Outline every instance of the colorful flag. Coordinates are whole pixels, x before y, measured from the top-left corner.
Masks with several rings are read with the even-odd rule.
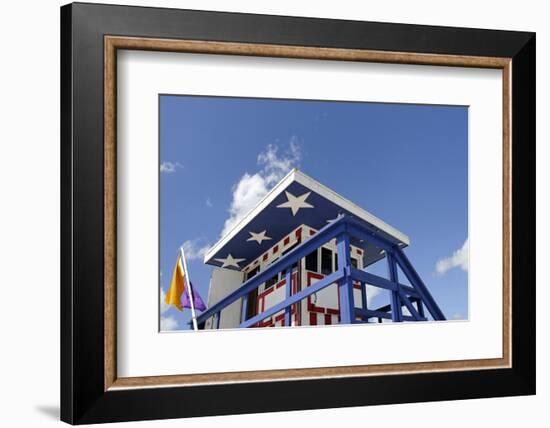
[[[180,256],[178,256],[174,270],[170,287],[166,295],[165,299],[165,303],[169,305],[174,305],[179,311],[183,311],[182,300],[182,295],[185,290],[185,275]]]
[[[191,294],[193,297],[193,302],[195,310],[199,310],[202,311],[206,310],[206,306],[204,302],[198,292],[194,287],[192,283],[193,282],[190,282],[190,286]],[[182,306],[185,308],[191,308],[189,296],[189,293],[185,293],[183,297],[183,302]]]

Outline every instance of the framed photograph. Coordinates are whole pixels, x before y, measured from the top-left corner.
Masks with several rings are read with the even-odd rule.
[[[75,424],[535,394],[535,37],[534,33],[87,4],[76,4],[61,7],[61,145],[62,167],[61,418]]]

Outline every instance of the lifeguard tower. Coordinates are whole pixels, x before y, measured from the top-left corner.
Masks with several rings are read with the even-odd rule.
[[[196,318],[200,329],[303,326],[391,321],[395,322],[410,321],[445,320],[444,315],[403,251],[410,243],[408,237],[376,217],[298,170],[294,169],[284,178],[228,233],[207,252],[204,262],[213,266],[208,298],[208,309]],[[388,305],[373,308],[367,297],[367,286],[379,287],[388,294]],[[384,259],[387,264],[387,278],[365,271],[368,267]],[[398,278],[399,269],[406,278]]]

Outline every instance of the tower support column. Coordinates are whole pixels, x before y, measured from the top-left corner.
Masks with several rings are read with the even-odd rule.
[[[391,292],[391,302],[392,322],[399,322],[403,321],[402,308],[399,292],[399,286],[397,269],[397,265],[394,257],[392,252],[387,251],[386,256],[388,264],[388,274],[390,281],[397,285],[397,290]]]
[[[346,231],[337,237],[337,251],[339,268],[344,270],[344,276],[338,283],[339,302],[340,312],[340,324],[350,324],[355,322],[355,312],[353,290],[353,282],[351,276],[350,242],[348,233]]]

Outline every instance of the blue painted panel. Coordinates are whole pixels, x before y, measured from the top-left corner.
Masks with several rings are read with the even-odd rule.
[[[207,263],[221,267],[221,263],[213,259],[224,258],[229,254],[236,258],[242,258],[246,260],[240,263],[241,268],[253,261],[300,225],[305,224],[318,230],[326,226],[328,221],[334,219],[340,214],[352,215],[334,203],[296,182],[292,182],[285,190],[296,196],[300,196],[306,193],[311,192],[306,201],[315,208],[301,208],[294,216],[290,208],[278,208],[277,206],[288,201],[284,191],[270,204],[254,218],[234,237],[211,258]],[[250,232],[258,233],[266,230],[266,235],[273,239],[264,241],[260,245],[255,241],[246,241],[250,236]],[[396,240],[383,232],[378,231],[375,227],[364,221],[356,220],[365,228],[369,229],[373,233],[386,236],[388,242],[396,243]],[[366,245],[356,240],[352,240],[353,244],[364,249]]]

